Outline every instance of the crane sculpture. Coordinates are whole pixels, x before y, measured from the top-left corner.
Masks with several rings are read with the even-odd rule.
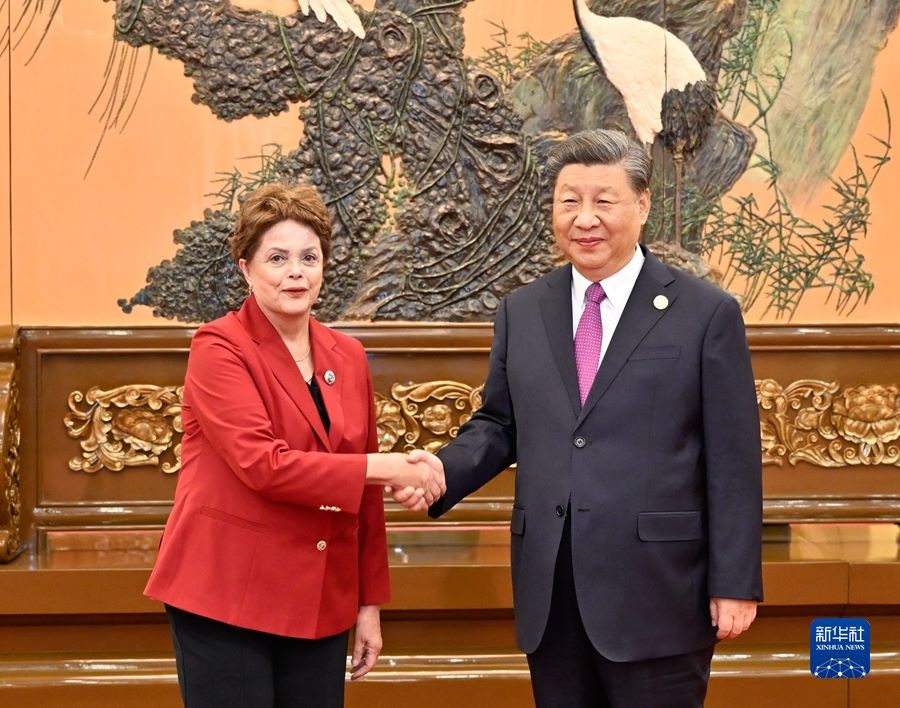
[[[684,161],[699,149],[706,131],[715,118],[717,107],[715,94],[704,69],[685,42],[659,25],[633,17],[613,17],[600,15],[591,11],[584,0],[573,0],[577,23],[585,45],[610,82],[620,93],[636,135],[649,151],[658,134],[662,136],[664,144],[671,152],[675,166],[675,213],[674,234],[676,242],[680,244],[682,236],[682,189]]]
[[[327,16],[331,16],[342,31],[349,31],[361,39],[365,37],[365,33],[360,18],[347,0],[297,0],[297,4],[304,15],[308,16],[311,9],[319,22],[327,22]]]

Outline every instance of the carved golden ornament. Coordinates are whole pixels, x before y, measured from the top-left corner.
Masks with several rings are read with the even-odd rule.
[[[64,421],[70,436],[79,440],[83,453],[69,460],[71,470],[93,473],[103,468],[118,471],[125,467],[147,465],[160,466],[163,472],[168,474],[177,472],[181,465],[181,444],[175,444],[175,433],[182,433],[181,408],[182,386],[126,385],[107,391],[94,386],[84,394],[79,390],[69,394],[68,405],[71,412],[66,415]],[[160,456],[171,449],[176,461],[160,463]]]
[[[456,436],[460,428],[482,404],[482,386],[474,387],[454,381],[433,381],[424,383],[392,384],[390,397],[375,393],[375,399],[379,452],[406,451],[419,448],[434,452]]]
[[[799,380],[785,387],[770,378],[756,381],[757,400],[760,408],[763,463],[781,466],[785,459],[792,464],[802,461],[825,467],[841,467],[859,465],[900,465],[900,445],[894,442],[900,437],[900,392],[897,385],[860,385],[842,389],[839,383],[814,380]]]
[[[0,562],[12,560],[20,550],[21,487],[19,450],[20,442],[20,430],[18,424],[19,399],[18,392],[18,377],[14,364],[0,364],[0,450],[2,450],[3,476],[2,495],[0,499],[0,526]]]

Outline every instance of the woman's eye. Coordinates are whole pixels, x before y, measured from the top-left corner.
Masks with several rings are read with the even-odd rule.
[[[274,254],[269,258],[270,262],[276,263],[280,263],[284,261],[285,261],[285,257],[283,255],[279,254]]]
[[[318,256],[315,254],[307,254],[304,258],[304,262],[310,264],[314,264],[318,262]]]

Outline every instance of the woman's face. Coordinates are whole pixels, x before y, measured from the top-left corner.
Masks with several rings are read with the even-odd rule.
[[[310,227],[293,220],[285,220],[273,225],[262,234],[257,250],[250,260],[240,259],[239,265],[261,309],[271,321],[308,317],[321,289],[323,277],[323,255],[319,238]]]

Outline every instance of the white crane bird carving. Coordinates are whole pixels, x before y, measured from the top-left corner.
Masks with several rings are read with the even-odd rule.
[[[649,149],[657,135],[662,134],[665,145],[672,151],[676,173],[675,220],[674,234],[677,242],[681,240],[681,196],[684,157],[694,153],[702,143],[704,133],[715,118],[717,108],[715,94],[707,79],[706,72],[686,43],[659,25],[632,17],[610,17],[592,13],[584,0],[573,0],[577,23],[585,45],[608,79],[621,95],[637,138]]]
[[[306,16],[312,10],[320,22],[326,22],[328,16],[331,16],[342,31],[349,31],[360,38],[364,38],[365,34],[361,21],[352,6],[345,0],[297,0],[300,9]]]
[[[361,21],[355,10],[347,0],[254,0],[250,3],[246,0],[224,0],[223,6],[228,14],[239,17],[242,12],[257,10],[272,12],[278,15],[283,15],[289,12],[288,8],[293,6],[305,16],[309,16],[310,12],[314,13],[319,22],[327,23],[329,16],[342,31],[352,33],[362,40],[365,36],[365,31]]]

